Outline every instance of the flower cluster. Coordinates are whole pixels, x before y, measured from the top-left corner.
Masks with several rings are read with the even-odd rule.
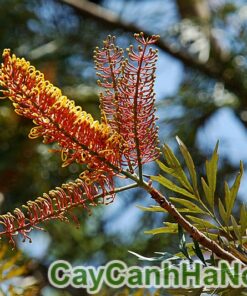
[[[44,193],[42,197],[39,197],[33,201],[28,201],[26,205],[23,206],[23,210],[16,208],[13,213],[9,213],[0,216],[0,236],[6,235],[13,244],[15,244],[13,237],[19,234],[23,236],[24,242],[27,238],[31,243],[28,233],[34,228],[42,229],[36,225],[45,221],[53,219],[58,219],[63,221],[67,221],[69,211],[76,207],[80,207],[87,208],[88,204],[92,204],[95,200],[100,198],[103,194],[96,195],[97,189],[95,186],[87,187],[81,179],[78,179],[74,182],[63,184],[62,186],[48,192],[48,194]],[[88,196],[94,196],[94,200],[88,199]],[[88,192],[89,189],[93,192]],[[74,217],[72,213],[72,217]]]
[[[100,96],[101,100],[102,114],[108,121],[109,125],[123,137],[127,143],[127,149],[125,149],[125,158],[134,166],[152,161],[158,157],[159,153],[157,146],[158,141],[157,128],[155,124],[155,110],[154,106],[155,96],[153,88],[154,87],[157,56],[157,51],[147,46],[154,44],[159,37],[155,35],[145,38],[143,33],[133,35],[139,44],[136,51],[131,45],[128,50],[128,59],[124,60],[123,54],[123,50],[118,48],[115,44],[115,40],[110,35],[106,40],[102,49],[96,48],[95,55],[95,62],[98,76],[100,77],[99,83],[105,90]]]
[[[23,210],[15,209],[13,214],[9,213],[0,216],[0,237],[6,234],[13,243],[13,236],[19,233],[26,239],[29,231],[41,222],[52,219],[66,220],[67,214],[72,208],[80,206],[86,207],[87,203],[94,203],[99,197],[112,198],[118,190],[114,189],[113,176],[118,174],[129,177],[138,164],[140,177],[142,173],[142,165],[157,158],[160,152],[157,146],[157,132],[154,103],[155,97],[153,89],[155,78],[157,51],[148,47],[157,41],[157,36],[145,38],[142,32],[134,36],[139,45],[136,51],[131,45],[128,51],[128,59],[124,59],[124,52],[116,46],[114,38],[109,36],[105,42],[102,49],[96,48],[95,54],[96,68],[100,77],[99,84],[105,90],[100,95],[102,122],[96,121],[79,106],[62,94],[61,90],[44,79],[44,75],[33,67],[23,58],[18,58],[7,49],[3,53],[3,62],[0,68],[0,85],[4,96],[9,98],[13,103],[16,113],[27,118],[32,119],[35,125],[31,130],[29,136],[32,139],[42,136],[44,143],[58,143],[64,167],[74,162],[87,165],[87,169],[80,175],[80,179],[51,191],[33,201],[29,201]],[[129,171],[123,169],[127,163]]]
[[[123,141],[121,136],[111,129],[109,125],[93,120],[92,116],[84,111],[72,101],[62,95],[61,90],[54,86],[49,82],[44,79],[44,75],[38,71],[25,60],[10,54],[10,50],[5,50],[3,54],[4,61],[0,70],[0,84],[4,89],[3,94],[13,101],[16,113],[31,119],[37,126],[31,129],[29,137],[33,139],[42,135],[45,143],[58,142],[61,148],[63,163],[63,167],[74,161],[87,164],[88,170],[80,176],[88,184],[97,181],[101,184],[105,178],[106,182],[114,173],[113,167],[120,168]]]

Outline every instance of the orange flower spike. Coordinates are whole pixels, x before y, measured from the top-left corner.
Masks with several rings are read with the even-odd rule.
[[[29,137],[33,139],[43,135],[45,143],[58,142],[65,157],[65,165],[69,164],[73,161],[80,163],[87,163],[90,168],[94,170],[101,169],[100,175],[102,170],[113,176],[112,167],[107,164],[111,163],[114,166],[119,168],[121,161],[121,152],[123,144],[122,137],[112,130],[110,126],[94,120],[92,116],[84,111],[72,101],[62,94],[61,90],[53,85],[48,81],[44,80],[44,75],[38,71],[23,58],[21,59],[11,54],[9,49],[5,49],[3,53],[4,62],[2,64],[0,70],[0,85],[4,88],[3,95],[11,100],[15,108],[16,113],[25,117],[32,119],[37,126],[31,129]]]
[[[94,195],[95,200],[103,196],[96,196],[97,192],[85,185],[82,180],[78,179],[73,182],[68,183],[46,193],[32,201],[28,201],[27,204],[22,206],[22,209],[16,208],[12,213],[8,212],[7,214],[0,216],[0,237],[6,236],[13,245],[15,245],[14,237],[20,234],[23,238],[24,242],[27,238],[31,243],[31,239],[28,235],[33,228],[42,230],[44,229],[39,227],[39,224],[54,219],[68,221],[68,217],[71,215],[71,211],[73,208],[80,207],[87,210],[89,205],[92,205],[92,200],[86,197]]]

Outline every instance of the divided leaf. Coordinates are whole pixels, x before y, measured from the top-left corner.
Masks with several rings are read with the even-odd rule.
[[[243,165],[241,161],[240,166],[240,171],[235,180],[231,188],[225,182],[225,199],[218,199],[218,206],[216,210],[215,196],[217,181],[218,159],[219,161],[218,149],[219,143],[217,143],[210,159],[206,161],[205,165],[206,171],[206,177],[201,177],[201,184],[205,199],[201,197],[197,181],[197,175],[192,157],[183,142],[176,136],[179,147],[184,159],[193,184],[191,184],[181,164],[168,145],[164,145],[163,150],[166,165],[159,160],[157,163],[162,171],[176,180],[171,180],[164,176],[153,176],[152,180],[157,181],[166,188],[182,196],[174,197],[169,197],[170,201],[181,206],[176,207],[178,212],[182,213],[190,220],[194,227],[205,233],[207,236],[215,241],[219,241],[219,237],[229,240],[230,239],[229,243],[235,243],[232,238],[232,233],[234,232],[239,243],[244,246],[247,236],[246,232],[247,228],[247,210],[245,205],[241,207],[239,224],[232,215],[233,210],[243,173]],[[174,225],[172,229],[165,228],[161,228],[157,230],[152,230],[156,233],[175,233]],[[154,208],[146,208],[143,210],[152,211],[158,211],[158,207]],[[222,223],[218,220],[217,213],[220,216]],[[196,214],[203,215],[203,217],[193,216]],[[210,220],[204,219],[210,217]]]
[[[163,153],[169,167],[166,166],[166,165],[159,161],[157,161],[158,164],[162,170],[170,175],[174,176],[180,183],[183,187],[185,187],[188,191],[193,192],[193,189],[180,163],[168,145],[165,144],[163,148]]]

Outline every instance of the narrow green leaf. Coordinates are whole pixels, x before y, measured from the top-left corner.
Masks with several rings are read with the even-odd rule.
[[[192,216],[188,215],[185,216],[193,222],[197,224],[198,224],[206,229],[217,229],[217,226],[216,226],[208,221],[207,220]]]
[[[214,207],[214,198],[216,187],[217,174],[218,164],[218,157],[219,159],[218,150],[218,146],[219,142],[217,142],[213,153],[211,159],[206,161],[206,167],[207,183],[208,181],[207,188],[205,194],[208,203],[213,210]],[[205,188],[205,184],[203,184],[203,188]]]
[[[225,225],[227,226],[228,222],[227,221],[227,214],[223,204],[221,200],[219,198],[219,210],[220,216],[222,219]]]
[[[144,232],[147,234],[152,234],[154,235],[164,233],[177,233],[178,231],[177,227],[177,223],[174,223],[164,222],[165,227],[162,227],[146,231]]]
[[[239,227],[240,228],[235,219],[231,214],[231,220],[234,232],[239,241],[241,241],[241,235],[240,231]]]
[[[188,167],[189,173],[191,177],[192,182],[194,191],[196,192],[198,191],[197,184],[197,176],[194,163],[192,158],[186,146],[185,145],[177,135],[176,138],[176,139],[178,143],[179,147],[180,150],[183,156],[187,167]]]
[[[203,189],[206,199],[207,200],[210,207],[213,208],[214,208],[214,199],[211,198],[210,188],[209,187],[203,177],[201,177],[201,181]]]
[[[203,210],[198,206],[192,202],[188,200],[174,197],[171,197],[168,199],[176,203],[180,203],[179,204],[184,206],[190,210],[195,213],[202,214],[206,212]]]
[[[155,206],[145,207],[137,205],[137,209],[138,208],[143,211],[152,212],[167,212],[166,210],[159,206]]]
[[[236,177],[236,178],[230,190],[228,184],[225,184],[225,198],[226,204],[227,218],[229,219],[232,212],[240,185],[242,176],[243,174],[243,164],[244,163],[240,162],[240,171]]]
[[[163,176],[159,175],[160,176],[152,176],[151,179],[158,182],[162,185],[168,189],[169,189],[174,192],[178,193],[193,199],[196,199],[196,197],[191,193],[185,189],[180,187],[179,186],[175,184],[171,181]]]
[[[193,249],[193,244],[192,242],[188,242],[187,244],[186,242],[186,245],[188,252],[190,256],[194,256],[195,254],[194,250]],[[186,258],[182,252],[178,252],[180,253],[177,253],[173,256],[176,256],[182,258]]]
[[[181,225],[179,224],[178,223],[178,228],[179,244],[179,248],[180,250],[190,262],[192,261],[191,256],[190,256],[186,245],[186,241],[183,229]]]
[[[160,212],[167,213],[167,211],[159,206],[153,206],[149,207],[137,206],[140,210],[148,212]],[[177,210],[181,213],[192,213],[193,211],[187,208],[178,208]]]
[[[153,235],[165,233],[177,233],[174,231],[170,231],[169,228],[164,227],[160,227],[160,228],[151,229],[151,230],[144,231],[145,234],[151,234]]]
[[[216,262],[214,253],[212,252],[209,259],[206,261],[210,263],[210,265],[215,266],[216,266]]]
[[[228,227],[229,223],[230,215],[232,210],[231,207],[231,194],[229,186],[227,182],[225,182],[224,185],[225,198],[226,214],[226,222],[227,222],[226,224]]]
[[[201,260],[205,267],[206,265],[207,267],[207,262],[206,264],[205,259],[204,257],[201,249],[199,243],[195,240],[193,238],[193,242],[195,247],[193,247],[193,249],[195,252],[195,253],[200,260]]]
[[[157,161],[157,162],[160,168],[165,172],[173,176],[179,181],[181,185],[187,189],[188,191],[193,192],[193,189],[182,167],[180,163],[169,146],[165,144],[163,147],[163,151],[164,157],[167,162],[169,166],[168,168],[165,164],[161,163],[163,162]]]
[[[241,207],[240,212],[240,218],[241,232],[241,236],[242,236],[246,233],[247,225],[247,210],[246,205],[243,204]]]

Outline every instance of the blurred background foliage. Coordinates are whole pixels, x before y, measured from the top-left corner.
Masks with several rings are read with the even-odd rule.
[[[220,175],[231,181],[233,174],[238,168],[240,159],[247,162],[247,62],[246,57],[247,45],[247,6],[245,0],[173,0],[169,1],[155,0],[101,0],[96,1],[76,0],[0,0],[0,51],[8,47],[19,56],[23,56],[44,73],[46,78],[62,89],[64,93],[96,118],[99,118],[98,90],[93,62],[93,51],[95,46],[101,46],[103,39],[109,34],[118,36],[120,46],[127,47],[131,41],[132,33],[141,31],[161,35],[158,46],[161,58],[158,63],[156,89],[161,143],[165,142],[174,146],[174,136],[179,135],[189,148],[199,170],[204,171],[203,162],[212,150],[217,139],[220,138]],[[130,193],[120,193],[112,205],[95,207],[91,216],[85,212],[78,212],[81,227],[60,222],[53,222],[46,225],[47,232],[33,232],[33,245],[24,244],[20,241],[18,245],[35,264],[34,276],[42,279],[42,295],[59,295],[48,286],[46,279],[46,273],[49,263],[56,259],[66,259],[75,264],[102,264],[111,259],[122,259],[130,263],[136,263],[136,258],[127,253],[128,249],[148,256],[156,251],[176,251],[178,242],[166,235],[157,237],[145,235],[143,231],[160,225],[164,219],[164,214],[143,213],[134,206],[151,204],[141,191],[134,190]],[[9,102],[1,100],[0,113],[0,200],[2,213],[12,209],[62,183],[77,177],[83,168],[73,164],[66,168],[61,168],[60,155],[48,152],[51,147],[44,146],[39,139],[31,141],[26,137],[33,123],[15,115]],[[247,179],[242,184],[240,200],[246,200]],[[64,295],[86,295],[85,292],[67,290]],[[150,174],[156,174],[158,169],[151,165],[148,169]]]

